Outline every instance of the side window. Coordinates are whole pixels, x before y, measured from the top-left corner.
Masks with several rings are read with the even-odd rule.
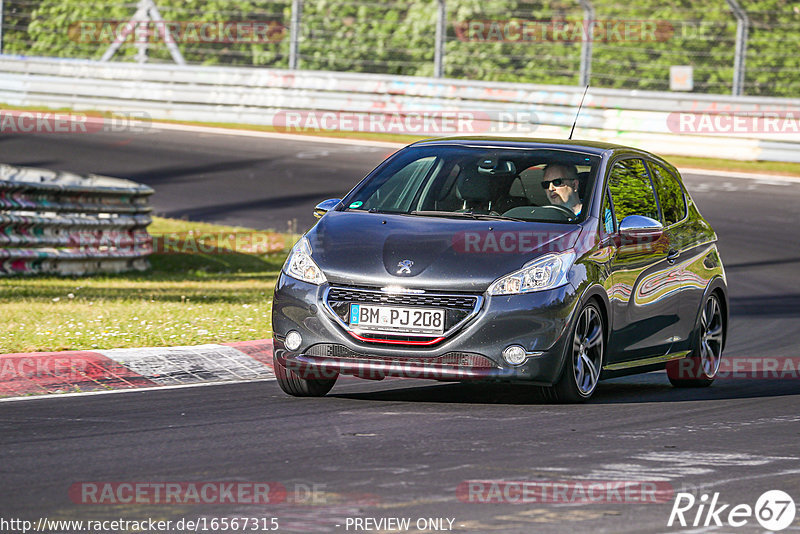
[[[669,226],[683,219],[686,215],[686,202],[683,190],[680,184],[673,175],[667,169],[660,165],[652,162],[647,162],[650,167],[664,218],[664,222],[665,226]]]
[[[651,182],[646,170],[644,163],[640,158],[617,161],[612,169],[609,181],[609,190],[612,197],[617,225],[628,215],[642,215],[658,220],[659,214],[655,197]]]
[[[615,227],[610,197],[610,193],[606,192],[604,199],[603,205],[602,214],[603,225],[606,233],[609,234],[614,233]]]

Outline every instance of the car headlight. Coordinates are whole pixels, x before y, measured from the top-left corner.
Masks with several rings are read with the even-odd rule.
[[[488,290],[489,295],[506,295],[517,294],[556,288],[567,283],[568,273],[575,259],[575,254],[572,250],[561,254],[548,254],[534,260],[519,270],[504,276],[492,283]]]
[[[299,241],[293,247],[283,267],[283,272],[290,277],[303,281],[318,285],[327,281],[322,271],[312,258],[312,251],[309,243],[306,237],[301,237]]]

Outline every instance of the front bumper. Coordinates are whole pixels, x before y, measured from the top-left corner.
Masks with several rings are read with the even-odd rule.
[[[371,379],[393,376],[451,381],[484,380],[522,382],[544,385],[552,385],[561,374],[565,344],[578,302],[578,295],[570,284],[552,290],[511,296],[485,296],[477,314],[442,341],[430,346],[392,345],[362,342],[350,335],[325,307],[322,301],[327,285],[316,286],[290,278],[282,273],[276,286],[272,315],[275,355],[282,364],[304,375],[326,377],[345,374]],[[501,352],[511,344],[521,345],[532,355],[520,365],[512,366],[502,359]],[[298,330],[304,341],[297,351],[286,350],[283,340],[289,330]]]

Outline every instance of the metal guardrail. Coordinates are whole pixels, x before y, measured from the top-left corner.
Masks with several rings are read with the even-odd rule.
[[[507,133],[559,138],[567,137],[583,88],[574,87],[391,76],[375,74],[220,67],[131,64],[0,56],[0,102],[18,106],[41,106],[143,112],[153,118],[282,126],[275,121],[287,110],[312,110],[380,115],[389,113],[403,115],[425,112],[467,112],[484,118],[484,133],[504,133],[492,129],[502,121]],[[749,160],[800,161],[800,99],[740,97],[602,89],[590,89],[576,129],[576,137],[634,145],[659,153]],[[799,130],[783,132],[755,131],[740,134],[675,132],[676,113],[761,113],[767,110],[793,119]],[[422,131],[417,133],[436,135],[442,132]]]
[[[471,0],[382,1],[338,0],[334,9],[328,2],[292,0],[246,3],[232,1],[184,3],[172,0],[113,0],[97,3],[78,1],[66,8],[30,0],[0,0],[0,20],[5,12],[5,24],[0,23],[0,52],[71,58],[202,65],[239,65],[297,69],[348,71],[489,80],[517,80],[534,83],[570,84],[664,91],[677,86],[704,93],[794,96],[800,87],[793,54],[785,52],[796,45],[800,22],[793,2],[768,0],[708,0],[704,2],[667,3],[651,0],[629,3],[612,0],[571,0],[563,2],[475,2]]]
[[[152,252],[152,239],[146,228],[151,222],[148,198],[154,191],[149,187],[126,180],[94,175],[85,176],[64,172],[0,164],[0,276],[44,273],[64,275],[81,275],[103,272],[118,272],[147,269],[149,265],[146,256]]]

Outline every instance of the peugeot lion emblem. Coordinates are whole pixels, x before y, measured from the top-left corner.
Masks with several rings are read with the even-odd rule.
[[[399,262],[398,265],[399,269],[397,270],[396,274],[411,274],[411,266],[415,263],[411,260],[406,259]]]

